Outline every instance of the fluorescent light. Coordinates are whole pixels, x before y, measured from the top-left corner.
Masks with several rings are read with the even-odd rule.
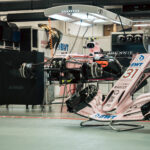
[[[91,21],[96,19],[96,17],[92,16],[87,13],[73,13],[72,16],[85,20]]]
[[[102,23],[107,22],[105,20],[101,19],[100,20],[98,16],[98,18],[95,16],[89,14],[83,13],[73,13],[72,16],[85,20],[89,21],[93,21],[95,23]],[[85,24],[85,26],[86,26],[86,25]]]
[[[91,24],[85,22],[77,21],[78,22],[74,22],[74,24],[84,26],[90,26]]]
[[[48,17],[55,19],[63,21],[72,21],[72,19],[68,17],[56,14],[52,15],[51,15]]]
[[[116,24],[121,24],[121,23],[120,21],[112,20],[111,18],[111,22],[115,23]],[[127,25],[123,23],[122,23],[124,25]]]
[[[133,26],[138,27],[142,26],[140,27],[145,27],[150,26],[150,24],[134,24]]]
[[[94,20],[94,23],[102,23],[107,22],[107,21],[100,19],[96,19],[98,20]]]
[[[92,15],[96,17],[104,19],[108,19],[108,18],[102,15],[93,13],[89,13]]]
[[[137,21],[137,23],[142,22],[146,22],[144,23],[150,22],[150,20],[146,20],[145,18],[145,20],[141,19],[137,20],[135,20],[131,21],[136,23]]]
[[[121,22],[119,21],[112,20],[112,22],[117,24],[121,24]]]

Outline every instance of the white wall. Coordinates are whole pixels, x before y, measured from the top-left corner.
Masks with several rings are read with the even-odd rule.
[[[96,36],[100,37],[98,36],[103,36],[103,25],[94,25],[91,27],[86,27],[82,26],[81,27],[79,34],[80,37],[83,37],[84,34],[86,35],[84,37],[90,37],[94,36],[98,37]],[[72,23],[66,23],[66,33],[67,35],[71,35],[76,36],[79,30],[79,28],[80,26]],[[86,29],[88,28],[88,30]]]
[[[76,38],[76,37],[69,35],[63,35],[63,37],[61,41],[61,43],[65,43],[66,45],[66,42],[69,46],[69,53],[70,51],[71,50]],[[83,40],[83,39],[79,37],[78,39],[77,37],[76,43],[73,48],[72,53],[75,53],[82,54]]]
[[[105,37],[100,37],[97,41],[102,49],[105,51],[110,51],[111,49],[111,36],[103,36]]]
[[[72,51],[72,53],[84,54],[88,54],[88,49],[83,49],[83,45],[84,47],[88,41],[89,43],[89,40],[84,39],[80,37],[79,38],[78,37],[75,45]],[[103,37],[99,37],[96,41],[95,39],[95,42],[99,43],[100,47],[101,48],[105,51],[110,51],[111,49],[111,36],[107,36]],[[67,43],[69,46],[69,51],[70,51],[72,47],[75,40],[75,37],[70,35],[63,35],[63,38],[61,42],[63,43]],[[58,52],[60,53],[59,50]]]

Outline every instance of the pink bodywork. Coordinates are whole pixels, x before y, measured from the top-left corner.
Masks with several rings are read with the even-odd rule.
[[[143,80],[144,80],[150,76],[150,73],[144,73],[144,70],[149,67],[148,66],[150,62],[150,54],[137,54],[136,56],[128,68],[118,81],[115,84],[111,90],[108,94],[106,98],[102,102],[102,94],[100,90],[94,98],[90,103],[91,107],[86,107],[76,113],[78,114],[95,120],[102,121],[109,121],[113,120],[120,121],[142,120],[145,118],[144,117],[141,111],[141,106],[142,106],[147,103],[150,102],[150,93],[140,95],[140,96],[133,100],[132,96],[137,88]]]

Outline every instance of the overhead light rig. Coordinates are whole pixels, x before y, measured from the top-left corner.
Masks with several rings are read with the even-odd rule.
[[[110,24],[114,23],[117,24],[121,24],[120,19],[121,17],[122,24],[124,25],[131,26],[132,24],[132,20],[129,19],[124,17],[120,16],[120,18],[119,18],[118,14],[116,14],[100,7],[88,5],[78,5],[75,4],[71,5],[65,5],[53,7],[49,8],[44,11],[45,16],[55,19],[59,20],[76,24],[79,24],[83,26],[90,26],[94,24]]]

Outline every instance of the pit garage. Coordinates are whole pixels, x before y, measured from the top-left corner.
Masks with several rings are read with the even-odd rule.
[[[16,150],[44,150],[51,149],[56,150],[105,149],[110,149],[115,150],[124,149],[148,150],[150,145],[149,143],[150,133],[150,42],[150,20],[149,16],[150,6],[150,0],[125,0],[121,1],[103,0],[75,0],[54,0],[0,0],[0,146],[1,150],[7,150],[11,149]]]

